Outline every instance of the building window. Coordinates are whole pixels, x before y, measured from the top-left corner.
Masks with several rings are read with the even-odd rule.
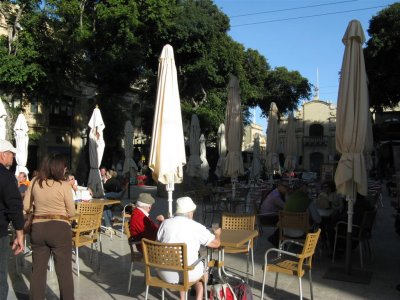
[[[50,107],[49,124],[50,126],[67,127],[71,126],[72,122],[73,111],[74,101],[72,98],[66,97],[65,98],[53,100]]]
[[[324,136],[324,129],[322,125],[320,124],[311,124],[309,130],[309,136],[313,136],[314,137],[318,136],[320,137]]]
[[[30,113],[34,114],[38,114],[39,110],[38,112],[38,100],[37,98],[33,98],[31,102],[30,103]]]

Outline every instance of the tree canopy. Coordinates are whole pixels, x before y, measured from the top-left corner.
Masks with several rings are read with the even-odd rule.
[[[246,48],[228,35],[230,19],[210,0],[195,1],[157,0],[70,0],[15,0],[0,2],[0,13],[5,16],[9,32],[15,34],[1,37],[0,46],[0,91],[29,99],[34,95],[50,102],[55,98],[66,93],[73,95],[79,92],[79,87],[86,84],[98,87],[95,101],[101,102],[115,125],[106,127],[105,135],[115,136],[128,116],[120,113],[126,110],[123,94],[134,91],[139,95],[140,104],[137,108],[143,120],[142,127],[149,135],[151,131],[157,79],[158,59],[163,46],[168,43],[174,48],[184,118],[190,119],[191,113],[197,113],[205,133],[215,132],[224,117],[227,98],[227,86],[230,74],[236,75],[240,81],[242,104],[245,115],[249,108],[258,105],[266,116],[271,101],[275,101],[282,113],[295,108],[300,100],[310,95],[310,83],[296,71],[289,71],[283,67],[271,69],[265,57],[255,50]]]
[[[400,100],[400,87],[399,89],[400,76],[400,3],[395,3],[384,9],[371,19],[368,31],[370,38],[367,42],[367,46],[365,52],[366,67],[369,81],[370,95],[370,105],[377,110],[384,108],[392,108],[399,104]]]

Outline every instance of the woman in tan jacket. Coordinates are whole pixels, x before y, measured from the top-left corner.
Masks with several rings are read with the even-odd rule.
[[[47,267],[51,253],[54,257],[55,269],[58,279],[60,291],[60,298],[66,300],[74,299],[74,290],[72,272],[72,236],[69,218],[75,214],[75,209],[70,186],[64,179],[64,175],[66,171],[67,162],[64,156],[56,153],[48,155],[42,162],[38,175],[32,181],[24,197],[24,212],[30,212],[33,203],[34,218],[32,223],[31,244],[33,253],[32,256],[32,270],[30,290],[30,300],[41,300],[45,298]]]

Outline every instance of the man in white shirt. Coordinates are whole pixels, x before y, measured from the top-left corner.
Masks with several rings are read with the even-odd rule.
[[[187,197],[177,198],[177,207],[175,215],[173,218],[165,220],[160,226],[157,236],[158,241],[166,243],[187,243],[188,264],[190,265],[196,261],[199,257],[198,253],[201,245],[213,248],[218,248],[220,245],[220,229],[215,230],[213,234],[203,225],[193,220],[193,215],[196,207],[191,198]],[[166,271],[160,270],[158,273],[161,278],[166,281],[172,283],[178,283],[183,281],[178,272]],[[198,264],[195,269],[189,272],[189,281],[197,281],[204,273],[204,264]],[[203,295],[203,283],[199,281],[194,285],[196,292],[196,300],[201,300]],[[181,291],[180,296],[181,299],[185,299],[185,294]]]

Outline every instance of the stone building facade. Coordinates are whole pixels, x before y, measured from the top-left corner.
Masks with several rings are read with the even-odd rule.
[[[322,169],[323,165],[335,163],[336,149],[335,143],[336,115],[336,107],[331,103],[318,99],[314,99],[301,105],[299,109],[295,111],[296,127],[296,133],[298,160],[298,170],[310,171],[320,174]],[[282,118],[279,128],[279,149],[281,160],[283,160],[285,145],[285,141],[287,122],[287,118]]]

